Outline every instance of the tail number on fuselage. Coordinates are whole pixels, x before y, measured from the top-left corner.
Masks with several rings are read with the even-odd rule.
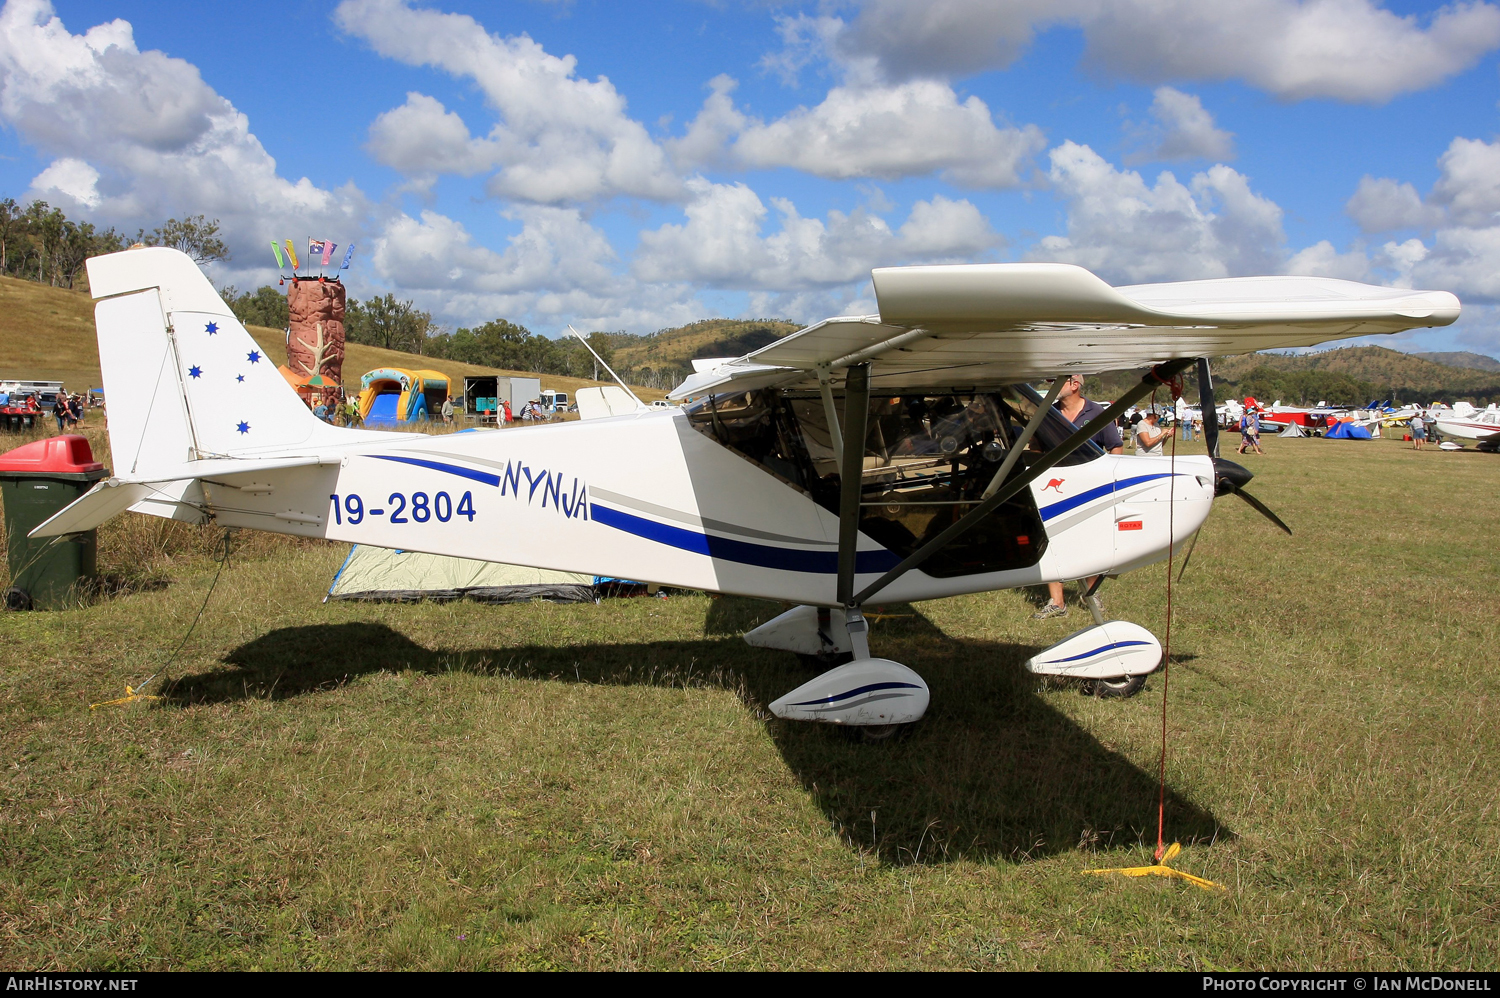
[[[333,513],[337,524],[359,525],[366,516],[383,516],[395,524],[424,523],[434,520],[447,524],[455,515],[467,518],[470,523],[474,520],[475,514],[471,492],[465,491],[455,504],[449,492],[441,491],[431,496],[424,492],[403,493],[393,492],[387,498],[385,508],[368,507],[360,494],[330,495]]]

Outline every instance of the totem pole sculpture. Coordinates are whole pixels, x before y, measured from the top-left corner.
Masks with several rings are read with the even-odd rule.
[[[287,291],[289,318],[286,367],[297,379],[311,379],[307,396],[328,403],[339,400],[345,348],[345,332],[344,327],[346,290],[338,276],[302,276],[297,273],[298,263],[290,240],[286,240],[286,258],[294,270]],[[330,262],[334,243],[309,240],[309,268],[320,255],[325,266]],[[354,249],[351,245],[340,269],[347,269]],[[278,246],[273,242],[279,264],[283,259]]]

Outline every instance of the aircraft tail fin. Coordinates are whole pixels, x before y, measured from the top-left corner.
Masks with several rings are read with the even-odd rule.
[[[146,478],[203,459],[268,455],[347,436],[314,416],[189,257],[173,248],[151,247],[95,257],[87,262],[91,291],[96,300],[96,322],[107,403],[107,419],[114,473],[128,479]]]

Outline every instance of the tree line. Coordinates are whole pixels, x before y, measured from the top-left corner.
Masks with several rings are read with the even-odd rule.
[[[450,332],[432,321],[431,313],[418,309],[412,300],[401,301],[389,293],[364,299],[345,299],[345,341],[486,367],[594,379],[608,378],[589,351],[574,338],[551,339],[504,319],[496,319],[473,328],[461,327]],[[268,285],[244,294],[232,285],[221,290],[221,295],[243,324],[284,328],[290,323],[287,298],[278,288]],[[611,334],[594,331],[586,338],[607,364],[613,361]]]
[[[128,245],[171,246],[185,251],[199,263],[229,259],[228,248],[218,236],[218,222],[199,215],[180,220],[173,218],[150,232],[140,228],[133,239],[111,227],[100,229],[91,223],[69,220],[63,211],[39,199],[22,205],[12,198],[0,199],[0,274],[74,290],[83,283],[84,264],[88,258],[125,249]]]

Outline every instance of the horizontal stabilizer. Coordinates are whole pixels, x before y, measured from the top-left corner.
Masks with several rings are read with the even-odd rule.
[[[186,486],[196,481],[217,479],[230,476],[340,463],[342,456],[301,455],[252,459],[214,459],[180,463],[164,470],[163,474],[145,479],[110,478],[98,482],[90,491],[30,532],[30,537],[50,537],[90,530],[138,504],[158,504],[163,510],[174,509],[186,511],[182,497],[187,491]],[[164,515],[175,515],[143,506],[135,511]]]
[[[88,492],[32,530],[28,536],[35,538],[60,536],[92,530],[137,503],[150,497],[154,486],[144,483],[123,482],[116,478],[100,480]]]

